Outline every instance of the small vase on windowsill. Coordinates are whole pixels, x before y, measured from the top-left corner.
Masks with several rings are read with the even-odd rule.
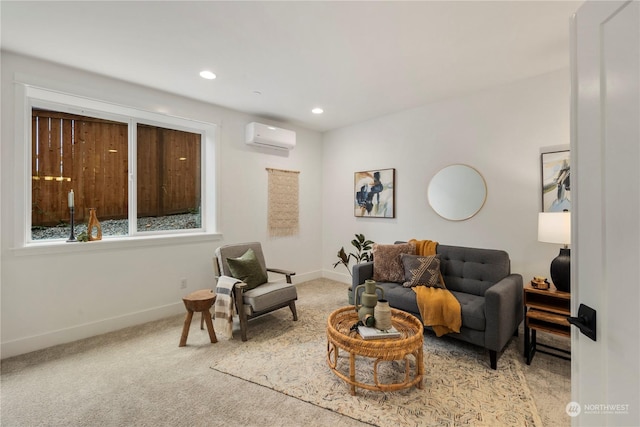
[[[87,228],[88,241],[96,241],[102,239],[102,231],[101,226],[97,218],[96,213],[96,208],[89,208],[89,218]]]

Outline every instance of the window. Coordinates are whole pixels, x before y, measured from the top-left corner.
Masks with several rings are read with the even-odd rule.
[[[74,195],[74,235],[82,239],[85,235],[90,208],[95,208],[102,228],[103,239],[211,233],[214,222],[213,196],[205,197],[205,188],[212,190],[214,173],[203,168],[206,160],[211,170],[214,164],[212,140],[215,129],[213,125],[133,109],[34,88],[25,87],[26,110],[31,114],[30,140],[28,183],[31,214],[25,224],[27,229],[25,243],[66,241],[71,233],[71,217],[68,202],[70,190]]]
[[[200,196],[201,134],[138,124],[137,129],[137,231],[149,231],[199,228],[201,223],[200,214]]]
[[[79,235],[85,234],[89,208],[94,208],[104,223],[104,236],[128,235],[128,124],[120,122],[41,109],[32,108],[32,133],[31,236],[32,240],[53,239],[64,239],[70,237],[70,211],[68,205],[68,193],[73,190],[75,203],[74,214],[75,232]]]

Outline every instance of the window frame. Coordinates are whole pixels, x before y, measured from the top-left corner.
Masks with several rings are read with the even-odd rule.
[[[16,119],[15,152],[16,180],[22,180],[22,194],[20,190],[20,183],[16,182],[15,202],[14,206],[15,222],[14,249],[35,253],[70,251],[118,247],[164,243],[181,243],[206,240],[219,240],[221,236],[217,230],[217,201],[216,172],[217,168],[216,143],[218,128],[215,124],[148,111],[136,108],[25,84],[16,84]],[[58,239],[33,240],[31,230],[32,172],[32,139],[31,120],[33,108],[40,108],[122,122],[128,124],[128,207],[129,231],[127,236],[110,236],[102,240],[89,243],[71,243]],[[149,125],[201,134],[201,228],[159,231],[137,231],[137,128],[138,124]]]

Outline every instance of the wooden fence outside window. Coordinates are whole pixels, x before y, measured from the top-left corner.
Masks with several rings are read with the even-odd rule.
[[[73,188],[75,196],[75,218],[77,223],[88,220],[88,208],[96,208],[99,219],[124,219],[128,217],[128,147],[127,124],[113,121],[38,109],[32,111],[32,226],[50,226],[69,221],[68,192]],[[200,207],[200,134],[186,132],[138,124],[137,174],[138,216],[161,216],[195,211]]]

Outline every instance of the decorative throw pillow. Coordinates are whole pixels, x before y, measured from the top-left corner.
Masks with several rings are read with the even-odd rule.
[[[260,285],[265,283],[268,281],[268,277],[257,259],[253,250],[250,247],[241,257],[235,258],[227,258],[227,261],[232,277],[242,281],[247,284],[246,290],[253,289]]]
[[[400,283],[404,282],[404,268],[401,259],[401,254],[415,254],[415,243],[406,243],[404,244],[392,244],[386,245],[378,244],[374,244],[372,252],[373,256],[373,280],[387,282],[395,282]]]
[[[401,258],[404,268],[404,277],[405,281],[402,286],[406,287],[423,286],[438,288],[446,288],[440,279],[440,261],[437,255],[425,256],[409,255],[403,254]]]

